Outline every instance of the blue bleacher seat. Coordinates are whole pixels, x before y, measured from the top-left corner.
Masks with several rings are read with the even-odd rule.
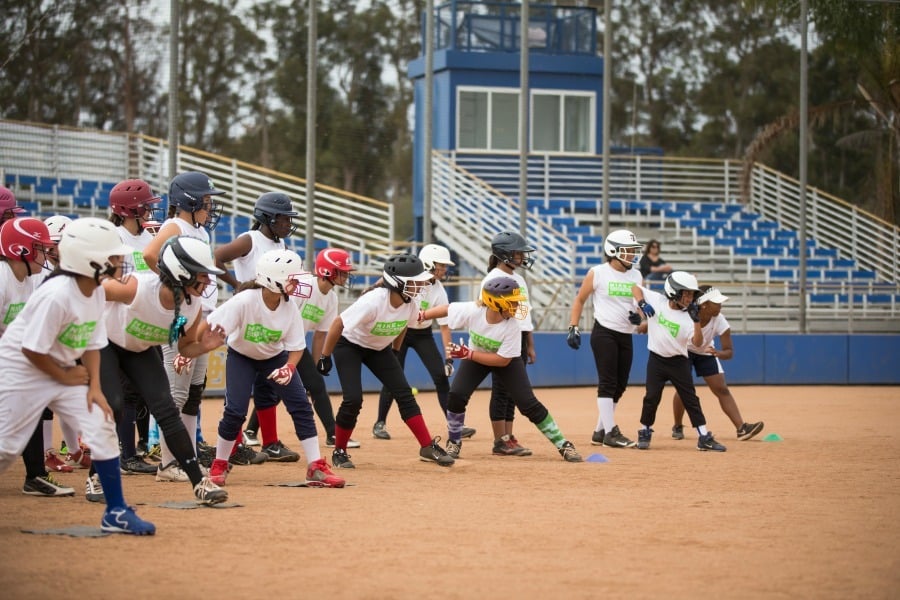
[[[780,232],[778,223],[773,221],[766,221],[761,219],[754,221],[754,227],[759,230],[765,230],[776,231],[775,236],[778,237],[778,233]]]
[[[870,279],[874,280],[876,278],[876,274],[874,271],[860,270],[855,270],[850,273],[850,277],[855,280],[863,279],[867,280]]]
[[[810,295],[810,303],[823,304],[831,304],[835,303],[837,299],[837,294],[814,293]]]
[[[778,261],[778,266],[782,268],[799,268],[800,258],[780,258]]]
[[[786,252],[790,249],[784,248],[768,246],[769,245],[759,248],[759,254],[765,256],[772,256],[781,257],[786,256]]]
[[[768,267],[773,268],[777,266],[776,263],[777,259],[773,258],[765,257],[752,257],[750,261],[751,266],[758,267]]]
[[[867,302],[873,304],[892,304],[895,300],[895,296],[892,294],[867,294],[866,297]]]
[[[704,220],[697,218],[691,218],[687,219],[681,219],[680,225],[684,228],[700,228],[704,226]]]
[[[849,271],[845,269],[824,269],[824,278],[829,279],[846,280],[849,276]]]
[[[24,188],[33,188],[37,185],[38,181],[38,177],[31,175],[16,175],[17,185]]]
[[[856,265],[855,260],[849,259],[845,259],[833,258],[831,266],[834,268],[840,268],[853,269]]]
[[[597,202],[593,200],[575,200],[573,210],[576,212],[584,212],[593,213],[602,210],[601,203]]]
[[[770,278],[777,279],[795,279],[796,272],[792,269],[770,269],[768,272]]]
[[[719,238],[715,240],[717,246],[729,247],[734,248],[738,247],[739,241],[737,238]]]
[[[732,249],[734,256],[759,256],[761,248],[757,247],[737,246]],[[737,240],[734,241],[737,242]]]

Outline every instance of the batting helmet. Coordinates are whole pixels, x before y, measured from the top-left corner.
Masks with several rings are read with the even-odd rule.
[[[513,268],[520,267],[526,269],[530,269],[534,262],[534,258],[529,255],[537,249],[527,242],[523,236],[518,233],[509,231],[504,231],[495,235],[491,242],[491,250],[493,255],[502,262]],[[513,262],[515,258],[515,253],[523,253],[522,261],[520,265]]]
[[[522,292],[518,283],[513,277],[500,276],[487,281],[482,289],[481,296],[482,303],[489,308],[507,316],[512,316],[521,320],[526,318],[529,309],[525,303],[528,299]],[[516,302],[515,308],[511,305]]]
[[[51,238],[47,225],[39,219],[31,217],[21,217],[5,221],[0,228],[0,255],[9,260],[20,260],[24,262],[34,262],[40,251],[46,251],[47,247],[55,245],[55,243]]]
[[[616,258],[628,269],[637,262],[642,252],[642,245],[638,243],[633,232],[623,229],[614,231],[609,234],[604,242],[604,254],[609,258]]]
[[[432,276],[430,272],[426,270],[421,260],[413,255],[406,254],[389,257],[383,268],[383,279],[385,286],[401,295],[404,302],[408,303],[426,287]]]
[[[688,291],[699,292],[699,287],[696,277],[684,271],[673,271],[666,279],[664,285],[665,296],[670,300],[679,301],[683,292]]]
[[[89,217],[83,217],[75,220],[64,229],[58,246],[60,258],[59,268],[64,271],[93,278],[98,283],[101,275],[114,276],[116,269],[108,260],[113,256],[123,256],[132,252],[132,248],[122,243],[115,226],[107,220]]]
[[[215,265],[210,246],[201,240],[187,236],[176,236],[169,239],[164,243],[159,255],[158,265],[161,275],[168,279],[171,284],[186,287],[190,287],[196,284],[198,276],[203,273],[220,275],[224,272]]]
[[[348,274],[343,287],[350,287],[351,281],[350,272],[354,270],[349,253],[343,249],[331,248],[327,248],[320,251],[316,257],[315,264],[315,275],[327,280],[334,285],[338,285],[336,277],[340,272]]]
[[[124,218],[154,218],[155,205],[161,201],[160,197],[154,193],[148,183],[139,179],[129,179],[119,183],[110,191],[109,198],[110,207],[113,213]]]

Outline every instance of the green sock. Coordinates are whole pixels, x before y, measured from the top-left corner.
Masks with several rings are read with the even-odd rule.
[[[552,415],[548,413],[544,420],[541,423],[537,424],[538,429],[558,448],[561,448],[566,439],[561,432]]]

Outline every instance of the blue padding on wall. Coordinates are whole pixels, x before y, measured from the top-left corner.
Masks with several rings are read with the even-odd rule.
[[[893,335],[854,335],[849,337],[848,352],[848,382],[852,384],[897,384],[900,378],[898,364],[898,357],[900,357],[900,337]]]
[[[766,338],[765,351],[765,384],[847,384],[848,352],[847,335],[838,334],[802,335],[786,334],[767,334]]]

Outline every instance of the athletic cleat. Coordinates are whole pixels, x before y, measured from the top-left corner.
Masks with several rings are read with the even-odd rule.
[[[674,425],[672,428],[672,438],[676,440],[682,440],[685,438],[684,433],[684,429],[683,425]]]
[[[448,439],[446,446],[446,451],[448,455],[454,459],[458,459],[460,454],[461,450],[462,441],[455,442]]]
[[[74,469],[89,469],[91,466],[91,455],[89,450],[79,448],[76,452],[68,454],[65,460],[66,464]]]
[[[215,459],[212,464],[209,471],[208,477],[211,482],[217,486],[221,486],[225,485],[227,476],[232,467],[228,461],[220,459]]]
[[[198,504],[211,506],[226,501],[228,497],[228,492],[220,487],[212,481],[211,477],[207,477],[202,478],[193,488],[194,494]]]
[[[372,432],[374,438],[379,439],[388,440],[392,439],[390,435],[386,430],[384,421],[379,421],[374,424]]]
[[[216,456],[216,448],[204,443],[197,443],[197,462],[204,468],[208,470]]]
[[[719,443],[714,439],[713,435],[710,431],[708,434],[702,435],[698,438],[697,449],[701,451],[709,451],[724,452],[728,449],[723,445]]]
[[[327,436],[325,444],[326,447],[335,447],[335,438],[332,434],[332,436]],[[361,446],[359,442],[350,438],[347,443],[347,448],[358,448]]]
[[[512,443],[509,435],[504,435],[499,439],[495,440],[492,452],[494,455],[503,456],[523,456],[521,446]]]
[[[350,455],[347,454],[345,449],[334,449],[332,457],[332,463],[335,468],[346,468],[351,469],[356,467],[350,460]]]
[[[271,457],[264,451],[258,452],[243,444],[239,444],[235,452],[229,457],[228,462],[233,465],[256,465],[266,462]],[[215,452],[212,452],[212,458],[215,459]]]
[[[521,445],[515,437],[514,435],[510,434],[509,436],[509,440],[512,445],[519,450],[519,456],[530,456],[534,453],[530,449]]]
[[[558,450],[561,455],[566,462],[583,462],[583,458],[577,451],[572,443],[566,440]]]
[[[638,431],[638,437],[637,448],[643,450],[649,449],[652,435],[653,429],[648,428],[646,429],[642,429]]]
[[[127,459],[120,458],[120,473],[129,475],[134,474],[153,474],[157,472],[157,466],[149,464],[142,459],[136,456],[133,456]]]
[[[88,502],[105,502],[105,497],[99,477],[96,473],[86,479],[85,488],[85,497]]]
[[[324,487],[343,488],[345,485],[345,480],[337,476],[333,473],[324,459],[321,458],[308,465],[306,476],[306,482],[309,487]]]
[[[23,494],[35,496],[58,497],[63,497],[74,496],[75,492],[73,488],[63,486],[49,474],[45,475],[26,479],[22,490]]]
[[[450,466],[454,464],[455,460],[444,449],[439,446],[440,437],[434,437],[431,444],[420,449],[420,460],[427,462],[435,462],[441,466]]]
[[[60,457],[54,449],[50,449],[45,454],[45,458],[44,465],[47,470],[51,472],[61,473],[70,473],[74,470],[72,466],[66,464]]]
[[[621,434],[619,427],[615,426],[613,429],[606,433],[603,442],[603,446],[618,448],[630,448],[636,446],[635,442]]]
[[[155,444],[150,446],[148,450],[145,458],[152,461],[157,462],[161,462],[161,448],[159,444]]]
[[[460,434],[460,439],[468,439],[474,436],[476,432],[476,428],[466,427],[464,426]]]
[[[107,508],[101,521],[101,530],[108,533],[118,533],[138,535],[154,535],[156,530],[155,526],[148,521],[143,520],[136,515],[133,507],[121,507],[117,508]]]
[[[603,444],[603,442],[605,435],[605,430],[600,430],[593,432],[591,440],[591,444],[599,446]]]
[[[279,440],[262,448],[262,452],[267,456],[269,461],[280,462],[297,462],[300,455],[287,447]]]
[[[242,441],[243,445],[248,446],[260,446],[261,443],[257,436],[255,431],[250,429],[242,431]]]
[[[158,482],[188,482],[189,478],[187,474],[180,466],[176,459],[164,466],[160,464],[157,469],[155,480]]]
[[[739,440],[744,441],[749,440],[754,437],[762,431],[764,427],[764,422],[750,423],[745,422],[737,431],[737,436]]]

